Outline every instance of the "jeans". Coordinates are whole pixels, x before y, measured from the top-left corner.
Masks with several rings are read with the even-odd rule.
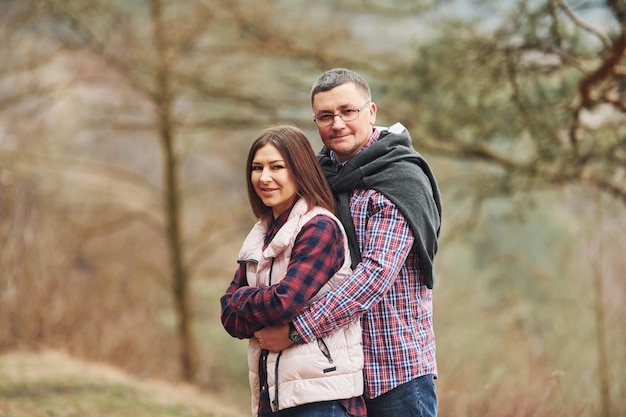
[[[386,393],[378,397],[371,399],[365,399],[368,412],[368,417],[436,417],[437,413],[437,399],[433,375],[425,375],[401,385]]]
[[[344,409],[338,401],[325,401],[323,402],[316,402],[282,410],[272,414],[272,417],[345,417],[348,415]]]

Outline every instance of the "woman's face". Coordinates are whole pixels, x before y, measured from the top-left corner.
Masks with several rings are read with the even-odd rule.
[[[275,146],[271,144],[267,144],[257,150],[252,160],[251,175],[251,182],[257,195],[259,196],[265,205],[272,208],[274,218],[276,218],[286,210],[291,207],[295,200],[297,195],[297,187],[291,176],[288,168],[281,154]]]

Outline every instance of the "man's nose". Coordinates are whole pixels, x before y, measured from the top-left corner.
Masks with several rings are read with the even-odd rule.
[[[338,126],[341,127],[345,126],[345,123],[338,113],[337,114],[333,116],[333,121],[331,124],[332,127],[335,128]]]

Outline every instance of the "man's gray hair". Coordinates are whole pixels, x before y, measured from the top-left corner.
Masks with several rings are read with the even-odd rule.
[[[348,83],[354,83],[358,89],[359,89],[363,92],[366,99],[371,101],[371,93],[370,88],[366,80],[362,76],[355,72],[344,68],[334,68],[323,73],[314,84],[312,88],[310,96],[312,105],[314,96],[319,93],[328,91],[338,86]]]

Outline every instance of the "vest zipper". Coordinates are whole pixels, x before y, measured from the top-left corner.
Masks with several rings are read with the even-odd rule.
[[[273,401],[272,400],[273,411],[279,411],[279,379],[278,381],[279,375],[278,367],[279,365],[279,361],[282,354],[282,350],[281,352],[279,352],[276,359],[275,370],[275,397]]]
[[[272,283],[272,275],[273,269],[275,258],[272,258],[271,265],[270,264],[269,279],[269,284],[271,287]]]
[[[330,365],[331,364],[332,365],[334,362],[327,346],[322,337],[316,340],[318,341],[317,342],[319,347],[324,356],[328,359]],[[332,366],[328,368],[323,369],[323,373],[327,373],[336,371],[336,366]]]

